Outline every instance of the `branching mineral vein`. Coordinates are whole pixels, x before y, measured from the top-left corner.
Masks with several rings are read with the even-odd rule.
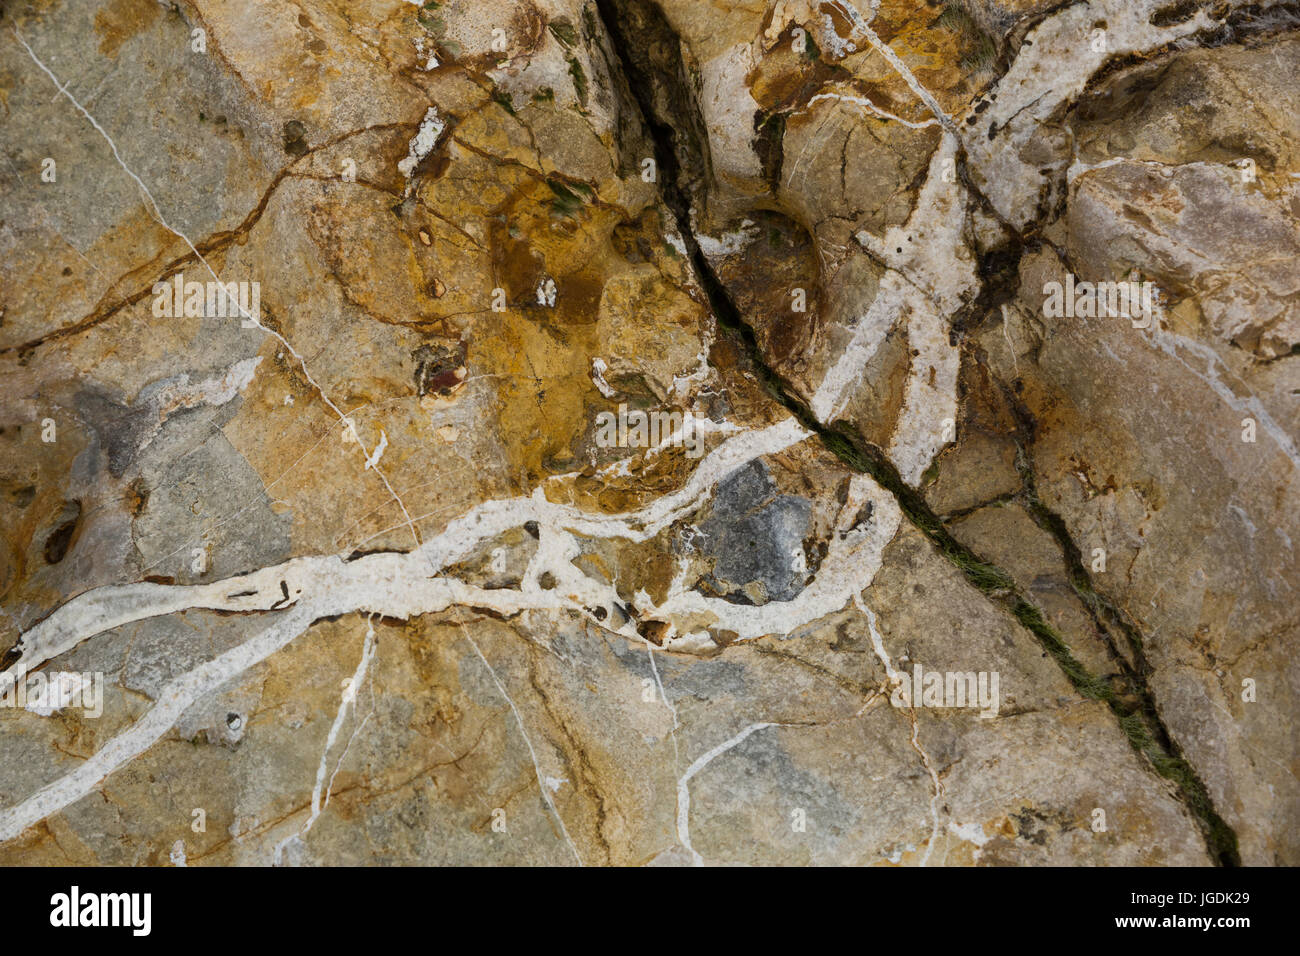
[[[1040,169],[1037,162],[1024,159],[1031,151],[1021,149],[1029,139],[1040,135],[1043,122],[1083,92],[1092,76],[1113,57],[1148,51],[1211,27],[1215,22],[1203,8],[1186,21],[1165,26],[1152,25],[1152,16],[1168,4],[1162,0],[1094,0],[1067,6],[1035,27],[1006,74],[1002,77],[966,141],[967,157],[977,181],[1000,216],[1020,229],[1036,214],[1049,177],[1056,171]]]
[[[570,560],[577,554],[575,536],[644,541],[697,508],[717,481],[745,463],[802,442],[808,433],[792,419],[728,439],[704,458],[684,487],[633,513],[609,516],[586,513],[575,507],[547,501],[541,494],[480,504],[414,552],[365,555],[351,562],[340,556],[305,557],[213,584],[178,586],[144,583],[95,589],[69,601],[21,637],[18,660],[0,678],[0,690],[6,690],[33,669],[95,635],[132,622],[194,608],[281,614],[271,629],[166,686],[153,709],[70,774],[0,814],[0,840],[7,839],[92,790],[102,779],[160,738],[187,706],[277,651],[318,618],[361,611],[403,619],[463,605],[487,608],[508,617],[526,610],[589,613],[590,608],[618,600],[612,587],[581,574]],[[742,613],[733,626],[744,640],[805,623],[843,606],[855,591],[867,586],[879,565],[881,551],[896,529],[901,516],[891,498],[863,475],[853,482],[838,538],[816,581],[792,602],[768,604],[768,609],[738,608],[716,599],[693,600],[681,592],[648,613],[711,612],[730,627],[730,613]],[[497,535],[531,521],[539,523],[539,547],[520,589],[482,589],[438,573]],[[853,528],[846,519],[870,499],[877,510],[869,524]],[[630,640],[641,640],[630,621],[614,629]],[[548,571],[559,586],[543,590],[538,581]]]
[[[373,554],[350,561],[339,555],[302,557],[225,581],[185,587],[143,583],[97,588],[72,599],[23,634],[14,666],[0,677],[0,693],[34,669],[93,636],[135,621],[192,609],[271,614],[272,624],[256,636],[166,684],[149,711],[70,772],[0,813],[0,841],[7,840],[87,794],[164,735],[186,708],[278,651],[320,618],[360,611],[403,619],[464,605],[485,608],[507,617],[529,610],[585,614],[619,600],[613,586],[585,575],[573,563],[583,538],[646,541],[699,507],[719,480],[747,462],[788,449],[810,435],[797,421],[790,419],[728,438],[703,459],[682,488],[630,513],[603,516],[547,500],[540,489],[531,496],[480,503],[422,545],[404,503],[378,466],[387,438],[372,453],[357,436],[360,451],[399,506],[417,547],[407,554]],[[1114,55],[1145,51],[1207,28],[1214,21],[1202,10],[1180,24],[1152,26],[1157,0],[1095,0],[1066,7],[1041,23],[997,87],[998,97],[966,142],[962,129],[851,4],[833,0],[857,33],[888,61],[945,130],[912,215],[904,229],[890,228],[882,239],[862,232],[857,239],[885,269],[877,297],[856,324],[849,344],[827,373],[811,402],[814,415],[827,424],[843,411],[854,385],[898,317],[904,315],[914,356],[889,452],[905,481],[914,484],[951,434],[956,419],[957,348],[948,341],[950,319],[978,287],[966,238],[967,199],[964,187],[949,173],[962,150],[998,214],[1014,224],[1033,214],[1048,175],[1020,158],[1020,146],[1042,121],[1083,90],[1090,77]],[[891,681],[898,678],[860,593],[870,584],[902,517],[896,502],[867,476],[855,476],[825,559],[814,580],[794,600],[747,607],[709,598],[678,583],[659,607],[641,595],[635,611],[671,622],[666,649],[697,647],[699,634],[677,633],[677,620],[712,621],[747,640],[796,629],[854,600],[867,614],[874,647]],[[530,521],[540,528],[536,552],[518,589],[484,589],[442,573],[500,534]],[[125,163],[110,135],[73,96],[15,29],[14,35],[36,65],[107,142],[116,161],[138,186],[154,219],[184,242],[217,282],[218,276],[187,236],[168,223],[147,186]],[[327,760],[374,652],[369,632],[361,659],[328,736],[316,780],[306,833],[328,801]],[[701,863],[689,837],[690,781],[714,759],[773,722],[757,722],[696,759],[678,781],[677,831],[682,845]],[[575,858],[582,860],[549,793],[542,767],[518,709],[475,641],[464,632],[513,712],[529,751],[542,795]],[[444,131],[436,110],[429,109],[401,170],[408,177]],[[352,424],[313,378],[304,359],[279,332],[265,327],[240,307],[246,318],[277,339],[345,428]],[[932,780],[932,833],[922,863],[926,862],[938,836],[941,783],[918,738],[914,714],[912,742]],[[1106,42],[1095,48],[1082,39],[1096,22],[1106,23]],[[640,641],[632,621],[605,628]],[[542,588],[542,575],[553,577],[557,586]],[[853,523],[868,503],[869,520]],[[1157,344],[1178,357],[1167,339]]]
[[[354,709],[356,698],[375,652],[375,634],[372,621],[368,621],[360,659],[352,677],[345,681],[339,708],[329,730],[319,763],[315,784],[313,788],[310,817],[299,830],[276,845],[273,858],[274,865],[280,865],[284,850],[290,843],[300,842],[310,831],[328,803],[334,779],[352,743],[364,722],[358,724],[327,782],[326,777],[329,755],[350,712]]]
[[[111,136],[76,99],[37,55],[15,27],[12,32],[35,64],[46,74],[56,87],[107,142],[117,163],[136,184],[144,197],[151,215],[165,229],[181,239],[217,283],[222,282],[214,269],[186,234],[174,227],[165,219],[156,200],[141,178],[127,165]],[[227,299],[228,304],[237,309],[241,318],[275,338],[300,366],[303,375],[319,396],[345,427],[351,428],[351,422],[338,406],[334,403],[313,376],[304,357],[294,347],[283,334],[262,324],[259,318],[253,315],[236,299]],[[419,539],[404,503],[385,474],[376,464],[373,469],[401,511],[411,529],[415,544],[419,545]],[[368,467],[371,453],[358,434],[355,438]]]
[[[746,727],[736,735],[711,749],[695,760],[678,781],[677,814],[677,832],[679,843],[691,853],[695,865],[700,866],[704,865],[704,860],[691,844],[689,830],[690,798],[689,781],[718,756],[734,748],[756,731],[778,725],[772,722],[757,722]]]

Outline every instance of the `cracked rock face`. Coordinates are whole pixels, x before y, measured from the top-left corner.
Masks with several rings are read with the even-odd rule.
[[[1291,3],[987,0],[482,0],[260,3],[51,0],[0,6],[0,823],[0,862],[12,864],[468,864],[1293,865],[1300,861],[1296,735],[1300,504],[1300,101],[1300,11]]]

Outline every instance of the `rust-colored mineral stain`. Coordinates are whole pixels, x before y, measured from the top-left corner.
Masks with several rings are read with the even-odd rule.
[[[99,52],[110,57],[114,56],[125,41],[147,29],[156,21],[160,14],[160,5],[154,0],[112,0],[96,13],[94,20],[95,31],[100,37]]]

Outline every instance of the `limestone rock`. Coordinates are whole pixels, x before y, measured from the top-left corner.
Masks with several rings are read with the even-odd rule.
[[[54,0],[5,9],[0,39],[0,518],[0,862],[12,864],[1184,865],[1297,863],[1300,803],[1295,744],[1300,435],[1297,26],[1287,5],[1015,0],[453,0],[294,4]]]

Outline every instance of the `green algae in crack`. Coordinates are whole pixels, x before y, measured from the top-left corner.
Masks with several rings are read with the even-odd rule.
[[[554,196],[550,201],[552,212],[561,216],[574,217],[594,194],[590,187],[577,183],[566,183],[552,177],[547,179],[546,184]]]
[[[987,34],[967,11],[958,0],[949,0],[935,22],[937,25],[954,32],[960,36],[962,48],[959,64],[963,69],[973,73],[991,69],[997,60],[997,48],[992,37]]]
[[[1064,638],[1047,622],[1039,608],[1023,598],[1018,598],[1012,611],[1018,621],[1035,636],[1060,667],[1075,688],[1086,698],[1105,702],[1109,704],[1114,703],[1116,698],[1114,691],[1107,681],[1092,674],[1075,658]]]
[[[1005,571],[982,559],[953,537],[942,520],[930,508],[919,491],[908,486],[882,452],[864,442],[845,422],[825,427],[799,402],[764,360],[752,330],[740,318],[733,305],[730,316],[738,327],[731,327],[720,318],[720,323],[738,338],[768,392],[820,438],[826,446],[851,468],[869,475],[894,496],[904,514],[972,584],[993,603],[1007,610],[1033,635],[1083,697],[1105,703],[1112,710],[1132,748],[1144,757],[1158,775],[1171,782],[1202,830],[1211,857],[1221,866],[1240,866],[1237,835],[1216,810],[1205,785],[1161,720],[1152,693],[1140,673],[1124,673],[1125,688],[1139,700],[1141,706],[1131,711],[1106,679],[1093,674],[1075,657],[1061,634],[1046,619],[1039,608],[1023,596]],[[1072,582],[1088,578],[1072,542]],[[1089,581],[1086,592],[1098,598]],[[1133,642],[1140,652],[1139,637]]]
[[[821,55],[821,50],[811,35],[805,35],[804,40],[804,55],[808,60],[813,61],[818,60]]]
[[[1091,673],[1073,654],[1067,642],[1046,619],[1041,609],[1022,595],[1009,574],[957,541],[930,507],[919,490],[908,485],[882,450],[868,443],[846,422],[821,423],[767,362],[756,336],[704,255],[691,227],[690,194],[678,157],[679,141],[691,142],[688,130],[697,117],[676,115],[671,119],[657,115],[650,76],[633,54],[637,39],[625,33],[628,18],[618,16],[627,6],[641,0],[598,0],[597,6],[651,137],[661,173],[659,180],[661,198],[674,215],[694,271],[721,329],[731,338],[765,392],[822,441],[825,446],[852,470],[868,475],[893,496],[907,519],[991,602],[1008,613],[1035,638],[1082,697],[1107,704],[1131,745],[1160,776],[1173,784],[1181,800],[1200,827],[1212,858],[1222,866],[1240,865],[1236,835],[1215,810],[1205,786],[1158,719],[1149,690],[1141,684],[1134,688],[1144,705],[1137,710],[1129,709],[1108,681]],[[654,75],[660,84],[684,81],[679,71],[661,70]],[[669,101],[695,103],[685,90],[669,91]],[[707,178],[707,162],[702,173],[697,169],[695,180]],[[1011,231],[1023,248],[1025,237]]]
[[[499,90],[495,90],[492,94],[492,100],[513,116],[517,115],[511,96],[506,92]]]
[[[446,24],[442,16],[438,15],[440,4],[436,2],[429,2],[424,5],[417,14],[416,19],[425,30],[436,37],[442,38],[446,31]]]
[[[992,69],[997,57],[996,47],[990,38],[981,35],[970,49],[963,53],[958,64],[964,69],[972,73],[978,73]]]
[[[575,56],[569,55],[567,59],[570,74],[573,81],[575,92],[581,105],[585,108],[588,101],[588,86],[585,73],[581,64]]]
[[[1097,698],[1110,705],[1133,749],[1143,755],[1159,775],[1172,782],[1203,830],[1212,857],[1223,866],[1241,865],[1237,836],[1217,812],[1205,785],[1162,720],[1147,679],[1154,670],[1145,657],[1143,636],[1134,622],[1116,605],[1097,591],[1064,519],[1041,502],[1027,447],[1032,442],[1038,423],[1013,388],[991,375],[1012,411],[1016,426],[1016,468],[1022,487],[1013,497],[1023,505],[1037,525],[1051,536],[1060,550],[1071,587],[1109,646],[1110,656],[1120,672],[1115,676],[1122,694],[1081,668],[1077,676],[1070,676],[1077,687],[1081,678],[1096,690]],[[990,272],[980,299],[991,313],[996,303],[1009,300],[1014,294],[1018,271],[1006,264],[1017,263],[1024,250],[1037,245],[1036,241],[1016,239],[1016,248],[998,254],[1004,259],[999,268]],[[1051,652],[1050,627],[1043,630],[1031,615],[1027,624]],[[1125,640],[1135,663],[1131,666],[1115,643],[1115,631]],[[1061,656],[1053,654],[1069,675],[1070,670]],[[975,359],[986,366],[981,353]]]
[[[574,47],[578,41],[577,31],[566,18],[561,17],[551,21],[547,25],[548,29],[558,42],[567,47]]]
[[[1112,655],[1119,666],[1126,690],[1138,700],[1138,707],[1126,714],[1120,714],[1118,701],[1110,701],[1132,746],[1148,759],[1158,774],[1173,782],[1205,831],[1211,853],[1222,866],[1240,866],[1239,846],[1236,834],[1217,812],[1205,784],[1165,725],[1147,680],[1154,669],[1146,658],[1142,633],[1125,613],[1096,590],[1082,560],[1082,554],[1069,532],[1063,518],[1046,507],[1038,496],[1035,477],[1028,463],[1028,457],[1022,445],[1016,459],[1024,490],[1020,497],[1036,522],[1056,540],[1065,561],[1071,586],[1102,633],[1112,642],[1111,629],[1118,631],[1127,642],[1135,662],[1131,667],[1113,646]],[[1012,403],[1019,416],[1024,410],[1018,401]]]

